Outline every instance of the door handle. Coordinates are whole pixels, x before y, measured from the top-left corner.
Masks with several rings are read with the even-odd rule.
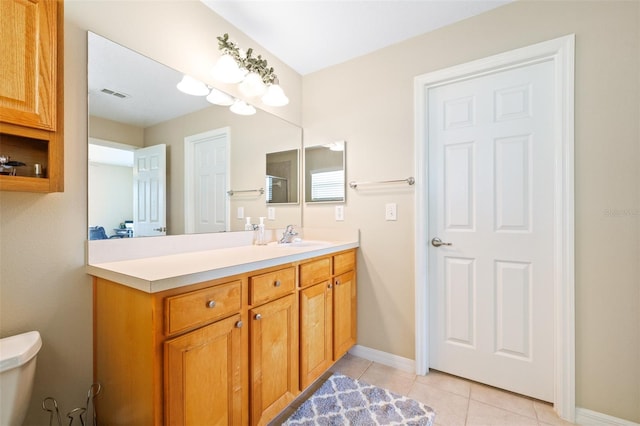
[[[157,228],[154,228],[153,231],[166,232],[167,228],[165,227],[161,227]]]
[[[440,239],[441,238],[436,237],[431,240],[431,244],[435,247],[446,246],[452,246],[452,243],[444,242]]]

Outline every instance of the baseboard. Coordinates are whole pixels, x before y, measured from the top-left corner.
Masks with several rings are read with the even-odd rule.
[[[378,350],[358,345],[356,345],[349,350],[349,354],[388,366],[404,371],[412,373],[415,373],[415,362],[414,360],[402,357]]]
[[[640,426],[640,424],[611,416],[584,408],[576,407],[576,424],[586,426]]]

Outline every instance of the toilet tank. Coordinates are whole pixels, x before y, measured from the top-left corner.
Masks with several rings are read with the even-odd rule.
[[[19,425],[23,422],[30,400],[36,364],[36,356],[42,345],[40,334],[36,330],[21,334],[0,339],[0,425]]]

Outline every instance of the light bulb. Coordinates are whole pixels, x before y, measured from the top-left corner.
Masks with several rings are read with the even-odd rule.
[[[182,92],[190,95],[197,96],[204,96],[208,94],[209,90],[205,84],[198,80],[188,75],[184,75],[181,81],[175,86]]]
[[[219,58],[212,71],[213,77],[222,82],[232,84],[238,83],[243,80],[243,79],[246,74],[246,70],[241,69],[235,59],[230,54],[224,54]]]
[[[250,72],[238,86],[242,94],[247,97],[255,97],[262,96],[266,90],[266,86],[262,80],[261,76],[255,72]]]
[[[252,106],[241,100],[236,100],[232,106],[231,104],[230,110],[235,113],[239,115],[252,115],[256,113],[256,109]]]
[[[288,104],[289,100],[288,98],[279,84],[270,84],[267,88],[265,95],[261,98],[263,102],[267,105],[272,106],[283,106]]]
[[[210,93],[206,98],[207,101],[213,104],[223,106],[231,106],[234,102],[234,98],[229,95],[215,88],[212,88]]]

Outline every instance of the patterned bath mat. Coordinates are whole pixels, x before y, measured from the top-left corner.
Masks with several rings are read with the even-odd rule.
[[[328,380],[285,421],[283,425],[303,425],[307,426],[318,425],[355,425],[359,426],[368,425],[422,425],[429,426],[433,425],[435,414],[432,409],[418,402],[408,398],[348,377],[340,374],[334,373]]]

